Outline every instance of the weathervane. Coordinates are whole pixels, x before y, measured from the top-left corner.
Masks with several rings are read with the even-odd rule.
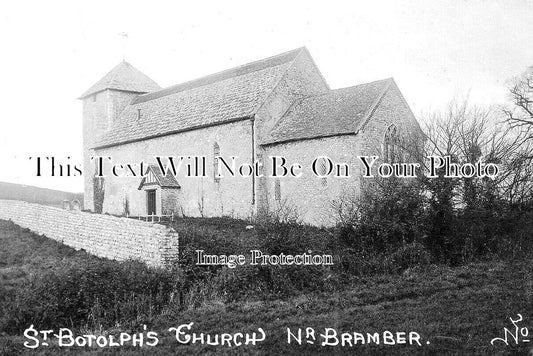
[[[121,32],[118,34],[121,38],[122,42],[122,56],[123,61],[125,61],[126,51],[126,45],[128,38],[129,38],[127,33],[125,32]]]

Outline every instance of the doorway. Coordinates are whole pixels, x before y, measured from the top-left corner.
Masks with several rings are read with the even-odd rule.
[[[156,190],[148,190],[146,191],[147,197],[147,215],[156,215]]]

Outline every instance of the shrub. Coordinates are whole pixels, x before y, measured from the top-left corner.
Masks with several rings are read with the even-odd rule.
[[[293,255],[311,251],[312,254],[334,254],[331,238],[333,234],[327,230],[298,224],[290,219],[273,214],[266,218],[258,220],[251,230],[248,223],[231,219],[203,219],[201,224],[189,224],[193,219],[180,219],[172,226],[180,233],[181,256],[178,268],[184,275],[180,288],[185,294],[182,299],[187,308],[204,303],[209,297],[227,302],[241,300],[245,297],[254,298],[264,298],[283,297],[304,291],[322,289],[332,280],[329,268],[321,266],[252,266],[247,263],[232,269],[224,266],[197,266],[196,261],[196,250],[202,250],[213,255],[228,255],[243,254],[248,258],[252,249],[260,250],[265,254],[277,255],[281,253]]]
[[[423,245],[419,243],[415,242],[401,247],[396,251],[387,256],[386,260],[386,264],[390,271],[395,272],[400,272],[414,267],[421,266],[425,266],[431,263],[431,255]]]
[[[407,181],[393,178],[376,178],[371,182],[365,185],[360,197],[351,197],[349,201],[339,201],[336,206],[339,218],[339,225],[337,231],[339,238],[342,243],[359,251],[378,253],[394,250],[399,247],[417,240],[421,237],[424,231],[425,201],[421,186],[417,180],[411,180]]]
[[[336,272],[345,278],[349,278],[353,276],[359,277],[379,274],[387,272],[387,268],[385,264],[385,258],[383,253],[368,253],[352,247],[347,247],[339,249],[339,263],[335,268]]]
[[[32,324],[42,328],[52,328],[58,325],[64,326],[92,328],[109,327],[118,324],[129,324],[133,326],[147,320],[160,311],[170,300],[175,284],[172,274],[168,271],[148,267],[142,263],[133,261],[119,262],[100,259],[92,257],[81,257],[66,262],[62,260],[49,269],[34,275],[26,285],[17,289],[4,306],[7,316],[0,327],[8,331],[18,332]]]

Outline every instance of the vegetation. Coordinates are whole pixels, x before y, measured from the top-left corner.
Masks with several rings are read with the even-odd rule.
[[[331,349],[308,343],[287,345],[286,328],[313,327],[319,334],[326,326],[342,331],[377,332],[386,330],[418,332],[427,343],[420,347],[395,347],[394,354],[509,354],[526,351],[525,344],[517,343],[507,347],[490,345],[490,339],[503,336],[503,327],[510,327],[508,320],[519,313],[527,317],[533,317],[533,297],[531,275],[531,231],[533,227],[533,157],[531,153],[531,74],[526,74],[511,90],[516,108],[503,111],[507,119],[499,121],[497,110],[471,107],[466,103],[452,102],[446,111],[427,117],[424,140],[413,141],[406,137],[393,137],[395,148],[388,150],[387,158],[395,162],[408,156],[424,165],[430,155],[448,156],[451,163],[476,165],[479,161],[498,164],[501,173],[496,177],[445,177],[441,170],[436,177],[367,179],[359,197],[344,197],[333,204],[338,219],[335,228],[318,228],[299,224],[297,215],[286,203],[253,223],[227,218],[182,218],[169,223],[180,235],[181,259],[170,269],[153,269],[135,261],[116,262],[98,258],[35,235],[8,222],[0,222],[0,334],[0,354],[24,353],[22,333],[30,324],[40,330],[67,327],[78,332],[100,335],[142,331],[145,324],[161,335],[161,343],[150,354],[167,354],[179,350],[186,354],[213,353],[303,353],[331,353]],[[236,268],[221,266],[199,266],[196,262],[196,250],[203,250],[212,255],[248,255],[252,248],[267,254],[330,254],[336,258],[332,266],[266,266],[245,264]],[[267,331],[267,340],[259,345],[234,349],[198,344],[177,346],[167,328],[192,321],[204,333],[256,331],[259,326]],[[366,354],[389,354],[388,346],[364,345],[359,349]],[[107,354],[118,351],[92,347],[77,351]],[[41,354],[56,354],[62,350],[54,345],[38,350]],[[123,347],[118,353],[146,353],[145,349]],[[335,348],[336,353],[354,353],[354,348]]]
[[[396,147],[389,163],[408,161],[421,163],[421,171],[416,178],[380,178],[366,179],[361,195],[355,198],[347,196],[333,204],[338,217],[342,249],[350,261],[362,253],[374,256],[398,251],[419,256],[418,263],[429,260],[450,265],[459,265],[482,259],[508,256],[531,247],[530,232],[533,225],[533,182],[531,175],[533,160],[529,143],[529,131],[517,129],[499,119],[501,111],[493,109],[482,109],[471,106],[466,102],[454,101],[444,111],[435,113],[425,121],[426,138],[415,141],[409,136],[395,138]],[[457,168],[455,177],[446,176],[444,168],[439,169],[434,177],[430,176],[429,157],[448,157],[450,165],[475,167],[480,162],[497,165],[500,174],[490,176],[461,174]],[[356,264],[349,272],[354,273],[361,268]]]
[[[200,298],[193,303],[194,295],[209,294],[201,287],[191,288],[188,304],[177,301],[175,283],[184,277],[179,273],[147,268],[139,263],[107,261],[70,248],[20,228],[9,222],[0,222],[0,282],[0,354],[56,355],[69,352],[97,354],[147,354],[164,355],[177,352],[185,354],[270,354],[274,353],[299,354],[351,353],[378,354],[422,355],[431,354],[502,354],[525,351],[524,344],[508,346],[490,346],[490,339],[503,336],[503,327],[510,327],[509,318],[521,313],[528,316],[533,315],[530,272],[531,259],[517,258],[500,262],[477,262],[454,268],[424,262],[418,267],[403,268],[413,264],[411,259],[421,247],[413,244],[391,255],[388,262],[404,272],[354,278],[331,290],[321,290],[323,286],[288,296],[242,300],[241,295],[224,296],[223,284],[218,279],[219,295],[228,299]],[[159,334],[160,344],[154,348],[125,346],[120,348],[59,348],[56,343],[34,350],[24,348],[23,330],[33,323],[38,330],[68,327],[80,333],[100,335],[141,332],[144,324]],[[304,343],[300,346],[286,343],[286,327],[292,329],[312,327],[319,333],[327,326],[342,331],[371,332],[387,330],[417,332],[431,344],[420,347],[373,345],[331,348]],[[267,340],[255,346],[229,347],[197,344],[179,345],[167,328],[190,322],[195,322],[194,330],[212,334],[224,332],[253,332],[260,326],[267,332]],[[215,230],[229,241],[234,232],[241,240],[254,235],[244,223],[225,219],[187,219],[180,222],[184,231],[201,231],[209,236]],[[257,278],[244,272],[243,278]],[[242,292],[254,293],[254,288]],[[220,269],[224,275],[229,269]],[[200,279],[206,281],[205,273]]]

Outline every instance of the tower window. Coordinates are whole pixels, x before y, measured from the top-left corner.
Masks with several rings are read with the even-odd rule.
[[[220,177],[218,177],[218,172],[219,174],[218,168],[220,153],[220,148],[217,142],[215,142],[213,148],[213,175],[215,184],[220,182]]]
[[[97,101],[97,93],[96,93],[92,95],[92,101],[95,102]]]

